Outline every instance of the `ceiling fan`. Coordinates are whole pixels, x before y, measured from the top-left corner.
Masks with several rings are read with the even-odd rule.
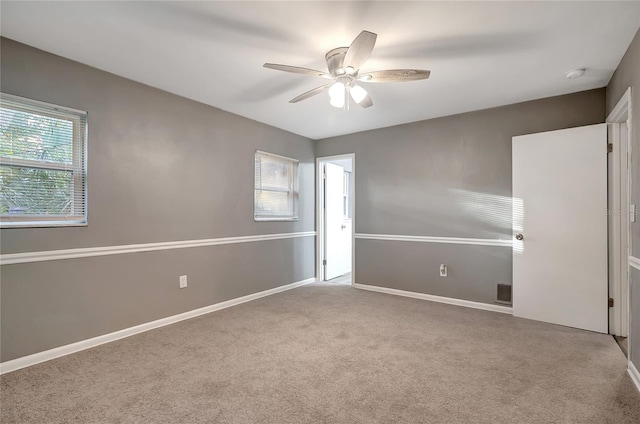
[[[406,69],[386,70],[367,72],[361,72],[360,69],[372,52],[378,35],[368,31],[362,31],[354,40],[349,47],[341,47],[330,50],[325,56],[329,73],[300,67],[269,63],[265,63],[263,67],[282,71],[320,77],[331,80],[331,82],[308,91],[290,100],[289,103],[297,103],[329,89],[330,103],[333,107],[348,109],[350,96],[356,104],[364,108],[372,107],[373,102],[369,94],[359,83],[366,82],[378,83],[395,82],[405,82],[426,79],[431,75],[429,70]]]

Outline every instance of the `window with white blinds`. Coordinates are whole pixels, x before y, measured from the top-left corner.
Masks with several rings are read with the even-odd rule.
[[[11,95],[0,93],[0,227],[30,226],[86,225],[86,151],[87,113]]]
[[[255,157],[255,181],[254,204],[254,220],[298,220],[297,206],[298,202],[298,161],[293,159],[256,150]]]

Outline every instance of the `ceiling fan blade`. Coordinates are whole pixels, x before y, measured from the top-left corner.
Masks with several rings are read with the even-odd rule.
[[[362,31],[354,40],[346,52],[343,63],[343,68],[351,67],[355,70],[359,69],[369,57],[374,47],[377,38],[377,34],[367,31]]]
[[[429,78],[430,74],[430,70],[400,69],[395,70],[387,70],[368,72],[361,74],[358,78],[359,81],[364,82],[387,83],[385,82],[404,82],[420,80]]]
[[[369,94],[368,93],[360,103],[356,103],[360,106],[364,108],[368,108],[372,106],[373,106],[373,102]]]
[[[327,78],[333,78],[330,74],[320,71],[305,68],[286,65],[269,63],[264,63],[263,67],[271,69],[293,73],[322,77]]]
[[[302,94],[290,100],[289,103],[296,103],[316,95],[322,92],[327,89],[333,85],[333,83],[325,85],[318,87],[317,87]]]

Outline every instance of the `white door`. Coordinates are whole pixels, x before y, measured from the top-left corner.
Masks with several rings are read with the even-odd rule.
[[[605,333],[608,331],[607,232],[607,184],[606,123],[585,127],[514,137],[512,144],[513,212],[513,315],[520,317]]]
[[[328,280],[350,272],[351,270],[351,243],[352,239],[351,230],[351,221],[345,217],[344,200],[344,173],[344,168],[334,164],[326,163],[325,174],[325,230],[326,234],[325,243],[325,258],[326,262],[325,271],[325,279]]]

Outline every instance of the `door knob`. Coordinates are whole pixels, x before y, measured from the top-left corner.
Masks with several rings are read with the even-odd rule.
[[[342,226],[341,224],[341,229],[345,229],[346,227],[347,226],[343,224]]]
[[[517,240],[522,241],[524,238],[522,234],[516,234],[515,237]]]

